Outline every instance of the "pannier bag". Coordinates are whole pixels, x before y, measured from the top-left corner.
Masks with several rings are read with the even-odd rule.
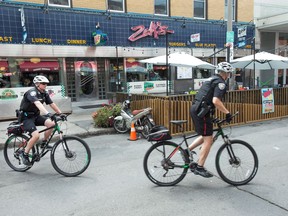
[[[150,130],[150,134],[148,136],[148,141],[161,141],[168,140],[172,139],[172,138],[168,129],[169,128],[167,128],[163,126],[162,126],[157,125],[155,126]]]
[[[7,132],[8,136],[12,134],[19,135],[20,135],[24,132],[23,127],[23,125],[18,123],[19,122],[15,121],[11,123],[10,123],[7,129]]]

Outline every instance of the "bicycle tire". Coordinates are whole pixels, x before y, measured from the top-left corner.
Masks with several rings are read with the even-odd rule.
[[[219,149],[216,154],[216,160],[215,158],[216,168],[218,173],[221,178],[227,183],[236,186],[244,185],[250,182],[255,176],[258,170],[258,158],[256,152],[251,145],[244,141],[240,140],[230,140],[230,144],[223,144]],[[233,160],[229,154],[229,151],[232,151],[238,161],[231,161]]]
[[[114,120],[113,126],[115,130],[119,133],[123,134],[128,132],[130,128],[127,128],[126,122],[123,118],[122,120]]]
[[[174,152],[178,146],[178,145],[172,142],[168,141],[162,141],[164,142],[159,142],[151,146],[146,153],[144,157],[143,164],[145,173],[149,180],[155,184],[159,186],[172,186],[178,184],[185,177],[189,167],[189,158],[181,147],[179,147],[178,152]],[[172,153],[172,157],[169,159],[166,158]]]
[[[19,154],[20,151],[24,150],[24,149],[26,146],[29,139],[30,138],[23,134],[21,135],[17,135],[13,134],[9,136],[4,145],[4,147],[3,151],[5,160],[8,165],[14,170],[20,172],[24,172],[30,169],[31,167],[32,166],[27,166],[23,164],[21,164]],[[33,155],[35,153],[35,149],[33,146],[32,151]],[[32,165],[34,164],[34,161],[31,161]],[[31,157],[33,156],[29,155],[30,158],[33,158]]]
[[[57,141],[54,145],[52,149],[50,157],[53,168],[59,173],[67,177],[74,177],[79,175],[83,173],[88,167],[90,163],[91,159],[91,153],[90,149],[88,145],[85,141],[78,137],[74,136],[63,136],[63,139]]]

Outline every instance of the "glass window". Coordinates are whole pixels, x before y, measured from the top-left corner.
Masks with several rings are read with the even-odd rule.
[[[167,15],[167,17],[169,13],[168,6],[168,0],[155,0],[155,14],[160,15]]]
[[[48,5],[51,6],[66,7],[71,7],[71,0],[48,0]]]
[[[235,5],[236,0],[231,0],[232,2],[232,20],[235,21],[236,8]],[[228,16],[228,0],[225,0],[225,20],[227,20]]]
[[[107,0],[108,4],[108,10],[119,11],[123,12],[125,11],[124,0]]]
[[[26,87],[33,86],[33,78],[37,75],[42,75],[46,76],[49,80],[49,85],[52,86],[56,85],[60,85],[61,81],[60,80],[60,72],[61,70],[60,65],[57,59],[50,59],[48,60],[35,58],[27,59],[21,59],[9,58],[6,60],[0,60],[0,88],[19,87]]]
[[[206,17],[206,0],[194,0],[194,18],[200,18],[205,19]]]

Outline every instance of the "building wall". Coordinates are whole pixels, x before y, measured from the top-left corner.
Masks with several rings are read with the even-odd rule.
[[[180,17],[193,18],[194,14],[194,9],[193,11],[194,4],[194,0],[170,0],[170,15],[176,17]],[[154,15],[154,0],[126,0],[126,12],[131,13],[147,14]],[[248,22],[253,20],[254,12],[254,0],[237,0],[238,7],[237,16],[238,14],[237,21],[242,22]],[[207,4],[208,20],[219,20],[224,17],[224,11],[225,0],[207,0]],[[72,4],[74,8],[86,8],[91,9],[106,10],[106,0],[72,0]],[[31,3],[42,4],[45,2],[42,0],[17,0],[17,2],[24,2]]]
[[[224,7],[225,1],[223,0],[218,0],[214,1],[208,1],[208,7],[207,11],[208,15],[208,19],[219,20],[222,18],[223,19],[225,14],[224,13],[225,9],[224,11]]]
[[[126,4],[127,6],[127,12],[130,12],[144,14],[154,14],[154,0],[136,0],[138,1],[132,0],[127,0]]]
[[[193,0],[171,0],[170,3],[170,15],[173,16],[183,17],[192,18],[193,16],[194,11],[193,10]]]
[[[98,0],[94,1],[88,0],[73,0],[72,3],[73,7],[76,8],[87,8],[91,9],[106,10],[106,0]]]
[[[242,0],[240,1],[238,0],[238,10],[237,12],[238,16],[237,21],[248,22],[253,21],[254,15],[254,0]]]

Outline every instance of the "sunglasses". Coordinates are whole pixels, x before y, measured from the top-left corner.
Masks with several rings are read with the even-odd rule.
[[[48,85],[48,83],[41,82],[40,84],[44,85]]]

